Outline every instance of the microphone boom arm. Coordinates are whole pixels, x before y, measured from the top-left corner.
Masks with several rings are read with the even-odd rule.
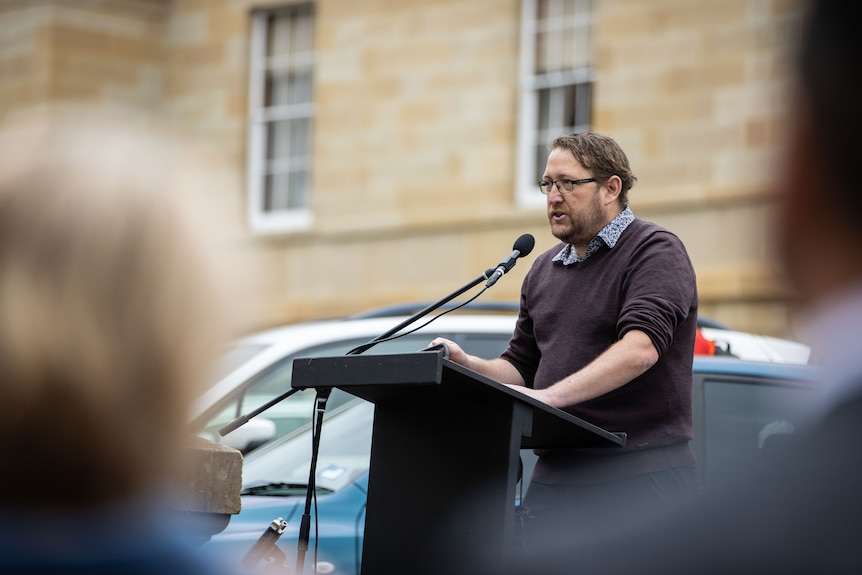
[[[515,265],[518,258],[528,255],[533,249],[535,242],[534,236],[528,234],[524,234],[515,241],[512,252],[495,268],[489,268],[483,274],[452,293],[426,307],[385,333],[347,352],[346,355],[362,354],[376,344],[392,336],[411,324],[487,279],[485,289],[490,287]]]
[[[493,269],[487,269],[485,273],[443,298],[429,305],[389,330],[366,343],[359,346],[347,352],[346,355],[355,355],[363,353],[372,347],[377,343],[388,338],[452,300],[489,278],[494,271]]]

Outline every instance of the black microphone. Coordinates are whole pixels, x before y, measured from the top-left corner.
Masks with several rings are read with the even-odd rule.
[[[283,565],[285,557],[285,554],[277,547],[276,542],[283,533],[288,525],[281,517],[277,517],[266,529],[242,559],[242,565],[249,570],[256,566],[263,559],[275,559]]]
[[[528,255],[532,250],[535,244],[535,238],[530,234],[523,234],[514,243],[513,250],[492,272],[486,283],[486,288],[491,286],[496,282],[515,265],[517,259]]]

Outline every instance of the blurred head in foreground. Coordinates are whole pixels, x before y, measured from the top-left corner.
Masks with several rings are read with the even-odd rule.
[[[4,508],[76,509],[97,507],[134,498],[158,485],[173,468],[187,414],[188,401],[198,390],[225,326],[215,321],[220,309],[213,287],[217,283],[203,247],[207,240],[205,229],[190,218],[207,219],[201,212],[191,213],[184,203],[199,191],[187,160],[173,141],[128,123],[118,124],[78,115],[75,122],[52,116],[49,122],[25,122],[0,130],[0,404],[5,408],[0,423],[0,451],[7,472],[0,475],[0,499]]]
[[[791,111],[787,150],[775,187],[782,198],[778,241],[794,287],[803,305],[809,308],[819,304],[862,279],[862,195],[859,191],[856,163],[862,155],[862,141],[858,138],[862,125],[862,107],[858,102],[862,79],[858,62],[862,52],[862,36],[857,32],[862,20],[862,4],[837,0],[815,0],[803,3],[803,39],[798,54],[794,107]]]

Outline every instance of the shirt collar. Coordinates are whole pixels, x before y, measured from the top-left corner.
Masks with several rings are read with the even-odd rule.
[[[561,261],[565,266],[585,260],[596,252],[604,244],[610,248],[614,248],[622,233],[634,220],[633,213],[628,206],[622,211],[593,238],[588,245],[586,253],[583,259],[580,258],[574,248],[571,244],[567,244],[552,260],[554,262]]]

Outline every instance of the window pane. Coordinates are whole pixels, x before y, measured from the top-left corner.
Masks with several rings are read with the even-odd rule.
[[[272,211],[283,210],[288,208],[288,174],[284,173],[277,173],[275,174],[267,174],[264,178],[264,211]]]
[[[312,75],[310,69],[296,70],[273,69],[267,71],[266,76],[265,98],[264,105],[268,107],[310,103],[312,99]]]
[[[308,190],[309,174],[308,169],[303,169],[275,172],[265,176],[265,204],[264,209],[268,211],[291,210],[303,209],[308,207]]]
[[[579,26],[570,32],[567,36],[570,40],[570,44],[567,47],[567,54],[570,58],[568,64],[568,68],[576,68],[588,66],[591,60],[591,42],[589,30],[586,26]]]
[[[590,122],[591,102],[591,84],[586,83],[569,85],[539,90],[538,95],[536,124],[538,137],[551,138],[566,133],[586,130]]]
[[[548,60],[549,46],[549,35],[545,32],[539,32],[536,37],[535,56],[536,59],[534,65],[537,74],[543,74],[548,72],[550,64]]]
[[[537,0],[536,5],[536,20],[541,21],[547,19],[549,15],[549,0]]]
[[[311,151],[310,148],[309,136],[310,130],[309,126],[310,122],[307,118],[299,118],[288,122],[290,126],[290,156],[294,158],[301,158],[309,155]]]
[[[549,129],[551,122],[550,113],[551,99],[551,89],[545,89],[538,92],[538,109],[537,128],[540,132]]]
[[[270,70],[266,72],[264,104],[267,107],[290,104],[289,93],[289,76],[285,71],[277,70]]]
[[[576,99],[577,85],[570,85],[561,89],[563,101],[561,112],[562,115],[561,120],[564,127],[564,131],[569,132],[573,132],[576,124]]]
[[[583,83],[576,86],[574,106],[575,112],[574,126],[579,127],[584,126],[577,129],[582,130],[591,123],[591,119],[592,83]]]
[[[313,24],[310,6],[298,7],[294,16],[291,21],[291,49],[293,53],[308,52],[312,51],[312,28]]]
[[[592,0],[572,0],[574,4],[574,13],[581,15],[589,15],[592,11]]]
[[[285,55],[290,53],[291,23],[290,14],[271,14],[268,19],[267,34],[267,55],[271,57]]]
[[[296,170],[289,173],[289,184],[288,209],[303,209],[308,207],[307,193],[308,183],[308,170]]]
[[[290,152],[290,121],[277,121],[269,123],[267,131],[268,136],[267,143],[267,159],[270,160],[288,157]]]
[[[267,54],[271,57],[285,56],[299,52],[307,52],[312,50],[313,15],[310,4],[276,11],[268,17],[267,28]]]
[[[261,127],[251,136],[258,139],[249,150],[261,150],[261,157],[249,162],[253,169],[261,170],[250,180],[257,183],[250,192],[259,196],[258,211],[264,213],[307,209],[309,205],[311,137],[313,110],[313,38],[314,16],[312,3],[273,10],[259,15],[263,25],[254,28],[258,40],[265,49],[256,66],[261,72],[256,80],[262,102],[258,107],[251,110],[252,121]]]
[[[267,133],[267,160],[306,158],[310,153],[310,122],[308,118],[298,118],[294,120],[284,120],[269,122]]]
[[[288,92],[288,98],[286,103],[297,104],[307,103],[311,102],[312,91],[311,80],[311,69],[291,71],[287,76]]]
[[[547,143],[540,143],[535,146],[535,155],[536,175],[535,181],[537,182],[540,180],[546,166],[548,154]],[[535,186],[537,193],[539,187]]]

